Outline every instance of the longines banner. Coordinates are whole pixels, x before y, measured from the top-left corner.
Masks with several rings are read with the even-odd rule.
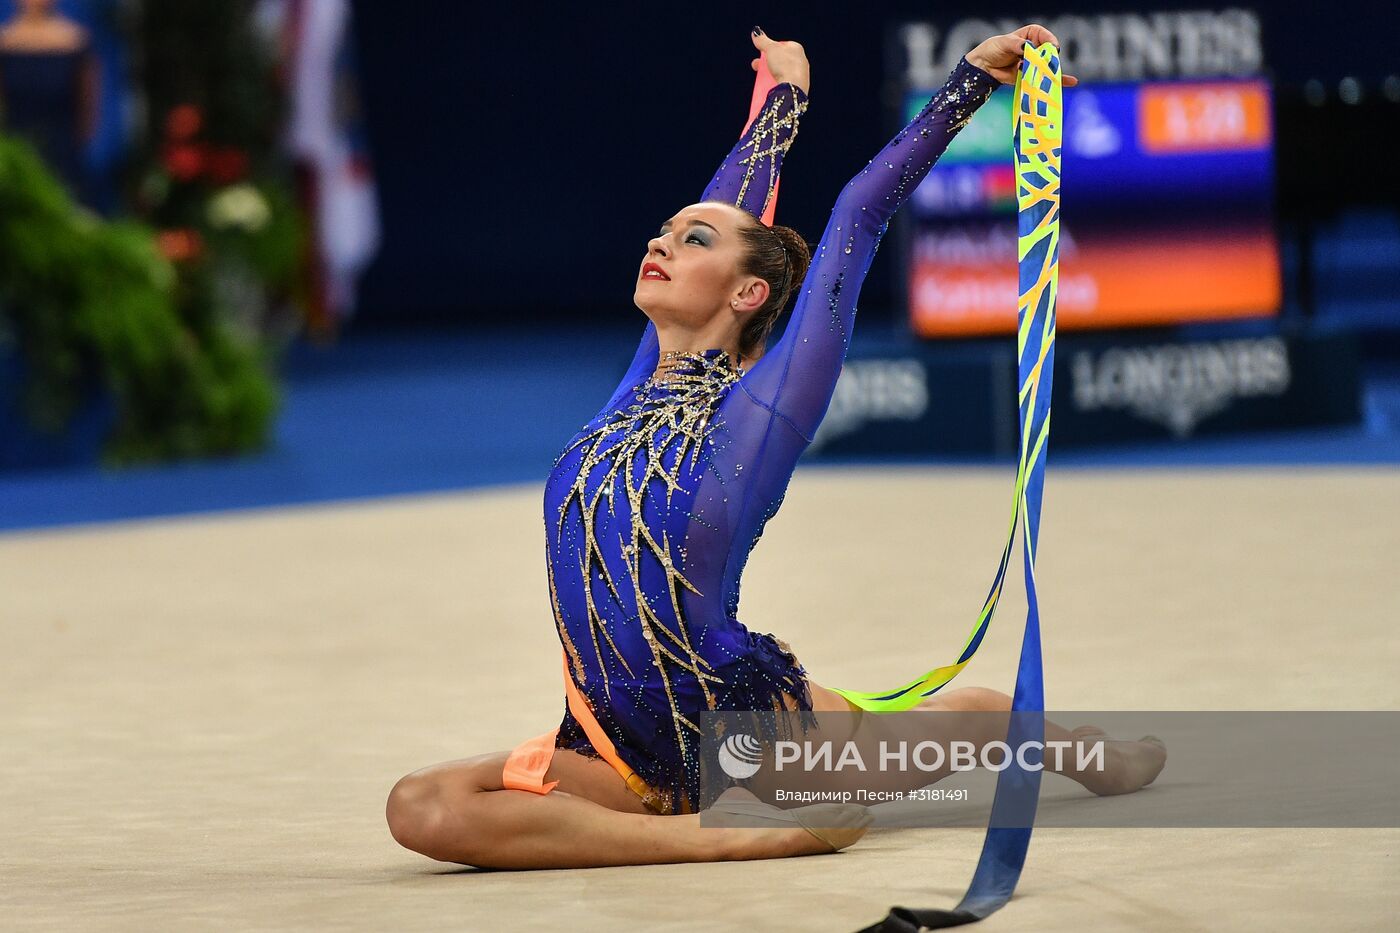
[[[1152,439],[1179,439],[1215,433],[1352,423],[1360,419],[1358,347],[1352,334],[1271,334],[1190,339],[1129,332],[1125,334],[1060,336],[1053,404],[1056,448]],[[832,454],[1009,454],[1016,449],[1015,361],[1001,344],[911,344],[904,352],[854,356],[847,361],[812,450]]]
[[[1158,78],[1249,76],[1259,73],[1263,64],[1260,17],[1248,7],[1216,10],[1184,9],[1148,13],[1050,14],[1036,20],[1052,30],[1063,43],[1060,51],[1067,70],[1085,81],[1125,81]],[[989,35],[1008,33],[1024,24],[1022,19],[967,17],[951,22],[944,28],[934,22],[904,22],[894,34],[903,59],[900,73],[905,88],[937,86],[961,56]]]
[[[1359,352],[1354,335],[1340,334],[1297,336],[1270,335],[1193,340],[1174,340],[1085,338],[1061,344],[1062,377],[1057,383],[1054,404],[1056,443],[1063,445],[1089,444],[1110,439],[1186,438],[1198,434],[1352,423],[1360,419]]]

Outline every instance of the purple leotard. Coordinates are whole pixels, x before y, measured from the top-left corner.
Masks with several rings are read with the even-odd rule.
[[[923,110],[841,190],[782,337],[748,369],[738,370],[725,350],[709,349],[685,354],[662,380],[653,378],[659,359],[656,329],[649,322],[631,365],[610,400],[572,439],[553,465],[544,496],[549,588],[571,675],[623,761],[652,787],[644,802],[657,813],[693,812],[698,798],[699,713],[709,710],[811,709],[805,671],[785,645],[771,635],[751,632],[738,618],[741,573],[767,521],[778,511],[795,466],[826,412],[849,344],[858,292],[889,220],[999,81],[962,59]],[[702,199],[725,201],[761,217],[806,105],[806,95],[791,84],[779,84],[708,186]],[[566,708],[555,746],[597,756],[584,731]]]

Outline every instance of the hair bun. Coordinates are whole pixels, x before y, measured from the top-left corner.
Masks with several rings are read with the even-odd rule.
[[[740,228],[746,249],[741,268],[745,273],[759,276],[767,282],[770,288],[768,301],[751,315],[741,331],[741,354],[747,358],[762,354],[768,335],[795,292],[800,288],[811,262],[811,250],[806,241],[792,228],[779,225],[767,226],[751,215],[749,222]]]
[[[785,253],[789,265],[784,302],[803,280],[811,260],[810,247],[798,232],[792,228],[776,224],[769,228],[777,238]]]

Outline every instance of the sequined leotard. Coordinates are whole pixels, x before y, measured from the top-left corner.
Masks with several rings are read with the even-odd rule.
[[[623,760],[649,785],[641,797],[657,813],[691,812],[698,797],[698,714],[704,710],[780,710],[786,693],[800,710],[812,709],[804,668],[775,636],[751,632],[738,618],[741,572],[767,521],[777,512],[800,454],[808,446],[828,406],[848,347],[859,289],[890,218],[999,81],[963,60],[927,105],[840,193],[781,339],[746,370],[737,369],[725,350],[687,352],[659,381],[657,330],[649,323],[630,367],[608,403],[570,442],[554,463],[544,496],[549,588],[570,675]],[[773,88],[757,118],[722,164],[703,195],[761,216],[806,106],[806,95],[791,84]],[[586,734],[566,706],[555,746],[597,756]]]

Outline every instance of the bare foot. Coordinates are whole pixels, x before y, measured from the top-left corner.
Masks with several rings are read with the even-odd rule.
[[[749,860],[832,853],[852,845],[865,834],[874,818],[866,807],[853,804],[818,804],[786,810],[764,803],[744,788],[733,787],[726,790],[703,815],[703,826],[718,827],[715,832],[722,835],[716,841],[723,860]]]
[[[1164,767],[1166,760],[1166,745],[1157,737],[1149,735],[1135,741],[1109,739],[1104,731],[1096,726],[1086,725],[1071,730],[1070,734],[1075,741],[1083,740],[1087,742],[1102,741],[1104,745],[1103,770],[1091,768],[1074,777],[1086,788],[1101,796],[1116,795],[1134,792],[1153,782]]]

